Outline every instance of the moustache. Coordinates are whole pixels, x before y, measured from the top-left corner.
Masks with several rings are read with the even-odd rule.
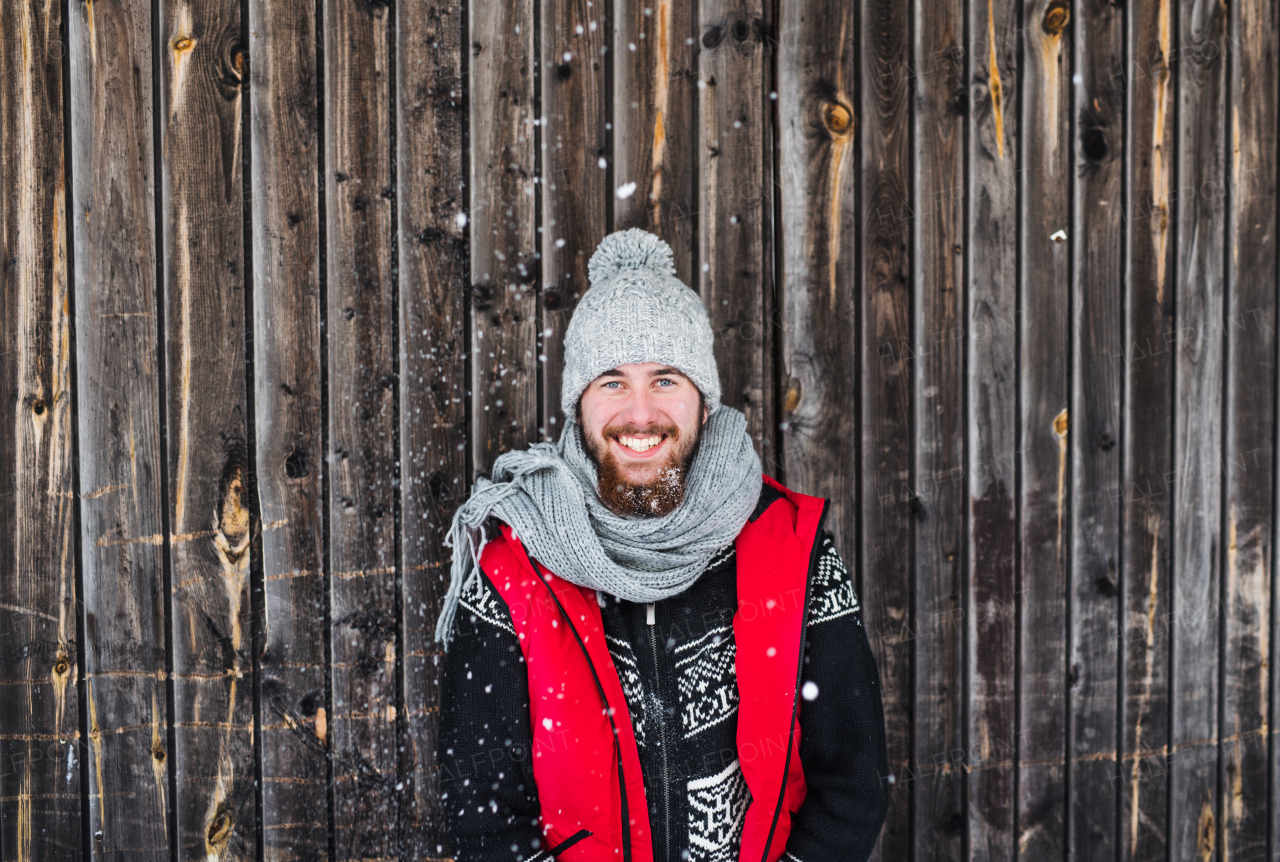
[[[600,434],[605,440],[623,435],[634,436],[666,436],[674,442],[680,439],[680,429],[674,425],[662,425],[654,424],[647,426],[640,426],[632,424],[625,424],[621,425],[612,425],[605,427]]]

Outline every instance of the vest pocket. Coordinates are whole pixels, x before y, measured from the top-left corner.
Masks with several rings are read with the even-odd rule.
[[[554,847],[547,850],[547,853],[554,857],[580,842],[593,834],[590,830],[582,829],[577,832]]]

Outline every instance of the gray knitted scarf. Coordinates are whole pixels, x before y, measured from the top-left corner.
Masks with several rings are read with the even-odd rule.
[[[710,417],[688,474],[683,502],[664,517],[621,516],[606,508],[597,495],[597,471],[583,447],[576,423],[568,421],[557,444],[543,443],[503,454],[493,463],[492,480],[479,478],[469,499],[456,511],[445,545],[453,549],[451,578],[436,629],[436,640],[449,642],[460,597],[468,590],[478,597],[483,590],[477,567],[486,543],[483,526],[490,514],[508,524],[531,556],[556,575],[572,583],[636,602],[652,602],[681,593],[696,580],[715,553],[735,540],[759,500],[762,470],[741,412],[722,404]]]

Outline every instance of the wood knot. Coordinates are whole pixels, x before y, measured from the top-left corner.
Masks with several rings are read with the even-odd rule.
[[[434,471],[427,481],[427,486],[433,501],[442,506],[450,507],[456,502],[450,484],[444,475],[438,471]]]
[[[56,677],[63,677],[68,673],[70,668],[68,662],[64,659],[60,658],[53,667],[53,672]]]
[[[157,744],[153,749],[153,757],[157,763],[163,765],[166,758],[166,752],[164,748]]]
[[[833,136],[843,136],[850,132],[852,124],[852,114],[849,108],[838,102],[833,102],[826,105],[823,111],[823,118],[825,126]]]
[[[416,241],[421,245],[428,245],[448,239],[448,236],[442,230],[429,226],[420,231],[416,236]]]
[[[1045,33],[1051,36],[1059,36],[1068,24],[1070,17],[1070,8],[1067,0],[1054,0],[1049,5],[1042,20],[1042,28]]]
[[[1060,437],[1065,437],[1068,431],[1068,410],[1064,409],[1054,418],[1054,433]]]
[[[1216,842],[1216,836],[1214,812],[1212,805],[1207,803],[1202,806],[1199,822],[1198,833],[1200,859],[1208,859],[1213,856]]]
[[[194,46],[194,41],[191,37],[183,36],[174,41],[173,48],[175,51],[184,52],[191,50]]]
[[[784,400],[784,413],[793,413],[799,405],[802,397],[802,391],[801,382],[795,378],[791,378]]]
[[[230,838],[234,823],[232,812],[225,800],[218,804],[209,822],[206,832],[206,849],[210,855],[217,855]]]
[[[225,557],[230,565],[235,566],[247,551],[251,537],[252,513],[250,506],[250,490],[247,486],[246,453],[242,440],[236,439],[226,443],[226,458],[219,487],[218,519],[214,544]]]
[[[491,283],[485,282],[481,282],[472,285],[470,289],[470,295],[473,308],[478,311],[485,311],[490,309],[495,299],[495,292]]]
[[[36,416],[42,415],[46,408],[45,402],[40,398],[35,398],[32,403],[32,409]]]
[[[1106,158],[1109,149],[1104,131],[1100,128],[1088,128],[1083,131],[1081,138],[1081,148],[1084,155],[1091,162],[1101,162]]]
[[[309,453],[305,446],[296,445],[286,457],[284,463],[285,475],[291,479],[300,479],[309,475]]]

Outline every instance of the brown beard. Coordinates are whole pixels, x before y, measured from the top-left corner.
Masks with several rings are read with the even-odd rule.
[[[586,451],[596,466],[598,475],[598,494],[604,505],[616,514],[645,517],[660,517],[668,514],[680,505],[685,493],[688,470],[696,453],[701,436],[701,426],[696,426],[692,439],[682,442],[679,429],[673,425],[642,428],[628,425],[606,427],[602,433],[603,440],[597,440],[582,430]],[[638,484],[626,478],[614,454],[607,445],[608,440],[621,434],[642,436],[665,435],[672,444],[670,451],[652,479]]]

